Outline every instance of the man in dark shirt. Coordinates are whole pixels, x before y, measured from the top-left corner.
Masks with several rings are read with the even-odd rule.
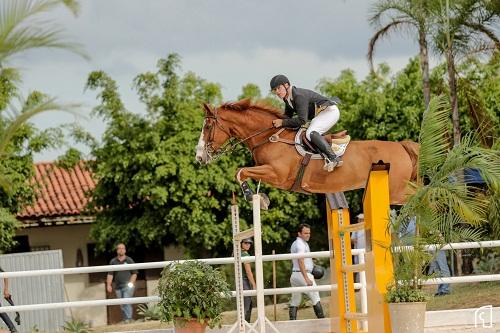
[[[128,298],[133,297],[137,275],[137,270],[133,270],[129,271],[121,271],[109,272],[107,276],[107,292],[111,293],[114,287],[117,298]],[[112,265],[131,264],[135,263],[132,258],[126,256],[126,249],[125,244],[121,243],[117,245],[116,250],[117,256],[111,260],[109,264]],[[123,304],[121,308],[123,320],[127,323],[132,321],[132,304]]]
[[[7,314],[2,312],[1,314],[0,312],[0,317],[4,322],[7,326],[10,332],[17,332],[17,331],[14,325]],[[3,294],[4,298],[8,298],[11,296],[9,290],[9,283],[7,278],[3,278],[3,287],[4,285]],[[0,272],[4,272],[4,271],[0,266]]]

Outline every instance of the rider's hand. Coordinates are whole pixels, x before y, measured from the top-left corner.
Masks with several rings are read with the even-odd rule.
[[[283,119],[275,119],[274,121],[273,119],[273,123],[272,121],[274,127],[277,128],[282,127],[283,123]]]
[[[306,278],[305,281],[308,286],[312,286],[313,284],[313,282],[308,278]]]

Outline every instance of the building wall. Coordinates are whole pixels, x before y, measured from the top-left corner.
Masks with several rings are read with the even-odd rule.
[[[62,249],[64,268],[76,267],[77,257],[77,250],[80,249],[83,256],[83,266],[88,266],[88,261],[87,244],[92,242],[89,236],[91,224],[74,224],[60,226],[38,227],[21,229],[17,234],[19,236],[24,235],[28,236],[31,247],[44,247],[48,246],[51,250],[58,249]],[[89,283],[89,274],[72,274],[64,276],[65,296],[65,301],[91,300],[106,299],[105,283]],[[82,321],[91,323],[94,326],[107,325],[107,311],[105,306],[99,307],[84,307],[80,308],[66,309],[66,316],[69,318],[73,317]],[[184,259],[184,250],[179,247],[169,246],[164,248],[163,255],[164,260],[171,260]],[[158,279],[151,279],[146,282],[148,296],[157,295],[156,289],[158,284]]]
[[[91,242],[89,238],[90,224],[76,224],[72,225],[68,225],[43,227],[36,227],[20,229],[16,235],[27,235],[29,238],[30,247],[39,247],[48,245],[51,250],[58,249],[63,249],[63,263],[65,268],[76,267],[77,254],[77,250],[81,249],[83,256],[83,266],[88,266],[87,255],[87,243]]]
[[[30,246],[34,247],[49,246],[51,250],[56,249],[61,249],[63,253],[63,260],[64,268],[76,267],[77,255],[77,250],[81,249],[83,257],[83,266],[88,266],[87,244],[91,242],[89,236],[90,228],[90,224],[79,224],[75,225],[71,225],[29,228],[19,230],[18,235],[28,235]],[[64,276],[65,296],[65,301],[91,300],[106,299],[105,283],[95,283],[89,284],[88,274],[72,274]],[[100,307],[84,307],[80,308],[66,309],[66,315],[69,319],[72,317],[83,321],[90,322],[94,325],[107,325],[107,317],[106,306]]]

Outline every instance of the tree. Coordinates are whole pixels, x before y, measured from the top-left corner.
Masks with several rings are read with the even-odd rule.
[[[419,45],[419,52],[420,66],[422,78],[422,87],[425,107],[427,108],[430,100],[431,92],[429,77],[429,67],[428,44],[427,39],[430,23],[430,5],[432,1],[426,0],[383,0],[374,4],[372,8],[369,20],[372,26],[376,27],[377,31],[372,37],[369,42],[368,53],[368,59],[373,72],[373,58],[375,51],[375,47],[378,41],[394,31],[401,31],[412,35],[416,34]],[[388,23],[381,23],[387,15]]]
[[[433,41],[434,47],[437,53],[445,56],[446,60],[450,94],[450,100],[452,112],[453,132],[453,140],[454,144],[460,144],[460,125],[458,99],[457,74],[457,62],[463,57],[468,58],[475,55],[491,51],[495,49],[500,51],[500,42],[495,32],[495,26],[499,21],[499,13],[493,1],[487,0],[446,0],[440,1],[441,7],[434,15],[436,18],[436,24],[433,30]]]
[[[92,199],[92,208],[96,216],[96,221],[91,234],[102,250],[116,241],[123,241],[133,247],[154,244],[182,244],[191,256],[201,257],[212,255],[228,255],[231,250],[232,235],[229,209],[233,192],[240,194],[240,190],[234,177],[237,167],[250,164],[250,154],[244,150],[236,149],[208,166],[199,166],[195,160],[194,153],[203,121],[202,102],[221,104],[222,97],[219,86],[200,78],[193,73],[178,75],[180,61],[178,55],[172,54],[158,61],[158,71],[139,74],[134,80],[134,85],[148,113],[144,116],[127,111],[120,99],[115,82],[103,72],[90,73],[87,88],[98,90],[101,103],[95,110],[105,121],[107,125],[102,144],[91,148],[95,159],[92,169],[98,180]],[[271,199],[273,207],[262,216],[264,242],[269,246],[284,244],[299,223],[304,221],[311,222],[320,215],[316,197],[293,194],[263,187]],[[244,224],[250,225],[252,215],[249,204],[241,203],[241,218]]]
[[[71,9],[76,13],[78,2],[69,0],[45,0],[35,1],[21,0],[17,1],[7,0],[0,4],[1,19],[0,24],[0,179],[0,250],[6,250],[14,244],[13,239],[18,224],[13,214],[32,201],[36,190],[27,180],[31,179],[34,175],[32,154],[49,147],[53,147],[60,143],[61,129],[50,129],[40,132],[27,122],[34,116],[44,112],[56,110],[73,110],[75,105],[66,105],[59,103],[55,99],[36,91],[32,93],[25,99],[19,98],[18,84],[22,78],[18,69],[7,66],[12,58],[27,51],[46,47],[68,50],[85,56],[79,45],[65,40],[61,29],[54,25],[51,20],[40,20],[40,15],[50,11],[61,5]]]

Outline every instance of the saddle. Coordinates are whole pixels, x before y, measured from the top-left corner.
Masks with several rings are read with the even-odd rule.
[[[306,132],[304,128],[300,128],[297,132],[295,138],[295,146],[297,151],[301,156],[305,156],[307,153],[312,154],[311,159],[323,159],[323,156],[319,152],[315,146],[306,138]],[[333,150],[337,156],[342,156],[344,153],[351,138],[347,133],[347,130],[344,130],[331,134],[324,135],[324,137],[331,146]]]

